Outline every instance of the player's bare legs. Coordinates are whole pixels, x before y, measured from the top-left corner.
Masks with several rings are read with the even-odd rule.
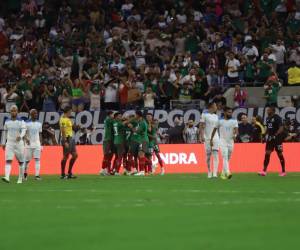
[[[2,178],[3,181],[7,183],[11,182],[10,181],[11,167],[12,161],[8,160],[7,160],[5,166],[5,176],[3,177]]]

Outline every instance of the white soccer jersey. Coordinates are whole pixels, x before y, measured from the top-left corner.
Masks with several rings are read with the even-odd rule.
[[[218,123],[219,119],[217,115],[216,114],[206,113],[202,113],[201,119],[200,121],[202,124],[203,122],[205,126],[204,129],[204,139],[206,140],[210,140],[211,138],[212,133],[214,129],[218,127]],[[214,140],[219,139],[219,136],[217,132],[214,136]]]
[[[226,119],[223,119],[219,120],[219,126],[218,124],[219,130],[221,144],[222,142],[229,143],[233,143],[234,141],[233,137],[234,129],[237,128],[238,128],[238,124],[237,120],[233,119],[225,120]]]
[[[41,147],[40,141],[40,137],[39,135],[42,131],[42,124],[38,121],[32,121],[30,120],[26,122],[27,135],[30,142],[30,145],[26,146],[32,148],[37,148]]]
[[[6,145],[16,145],[17,143],[17,141],[16,140],[19,135],[22,139],[25,135],[26,131],[26,125],[24,121],[20,120],[11,120],[9,119],[5,121],[4,128],[4,132],[2,144],[5,144],[6,141]]]

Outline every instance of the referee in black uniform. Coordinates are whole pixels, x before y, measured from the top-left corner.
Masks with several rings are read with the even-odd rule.
[[[285,160],[283,154],[283,148],[282,144],[284,140],[285,136],[284,135],[284,129],[281,117],[279,115],[275,114],[275,108],[276,107],[272,106],[267,108],[267,112],[268,116],[266,120],[266,147],[263,171],[259,172],[260,177],[261,176],[266,176],[270,158],[271,153],[275,150],[281,163],[282,171],[279,176],[284,176],[286,175],[285,168]]]

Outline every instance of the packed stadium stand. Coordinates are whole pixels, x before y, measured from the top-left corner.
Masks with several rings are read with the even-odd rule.
[[[184,110],[205,108],[208,102],[215,100],[222,106],[228,105],[235,108],[262,107],[269,105],[276,105],[280,107],[299,107],[300,59],[300,0],[224,0],[192,1],[168,0],[162,1],[134,0],[12,0],[0,2],[0,112],[7,112],[15,103],[23,113],[33,108],[46,112],[55,112],[63,110],[67,106],[72,106],[74,112],[87,111],[138,109],[179,109]]]

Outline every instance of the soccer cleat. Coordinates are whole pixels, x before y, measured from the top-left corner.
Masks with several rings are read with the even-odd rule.
[[[6,183],[10,183],[10,180],[5,177],[2,177],[2,181]]]
[[[260,176],[261,176],[265,177],[267,174],[267,172],[266,171],[262,171],[257,174]]]
[[[102,169],[99,174],[102,176],[108,176],[109,175],[107,169]]]
[[[116,172],[115,171],[114,176],[120,176],[120,173]]]
[[[145,172],[143,171],[141,171],[135,174],[133,175],[136,176],[145,176]]]
[[[285,177],[287,175],[286,172],[282,172],[278,175],[281,177]]]
[[[63,175],[61,175],[60,179],[65,180],[63,179],[67,179],[67,176]]]
[[[223,172],[220,176],[220,178],[224,180],[228,179],[227,174],[226,176]]]
[[[160,175],[163,176],[165,175],[165,169],[163,168],[161,168],[161,171]]]
[[[138,173],[138,170],[135,168],[131,173],[131,175],[134,175]]]
[[[233,175],[230,173],[227,174],[227,179],[231,179]]]
[[[212,177],[212,172],[210,171],[208,171],[208,178],[211,179]]]
[[[24,173],[24,178],[23,178],[26,182],[28,178],[28,174],[26,173]]]
[[[77,176],[75,176],[72,174],[68,174],[67,179],[77,179]]]
[[[19,178],[17,182],[17,184],[22,184],[23,182],[22,178]]]
[[[39,181],[43,179],[39,176],[35,176],[35,180]]]

